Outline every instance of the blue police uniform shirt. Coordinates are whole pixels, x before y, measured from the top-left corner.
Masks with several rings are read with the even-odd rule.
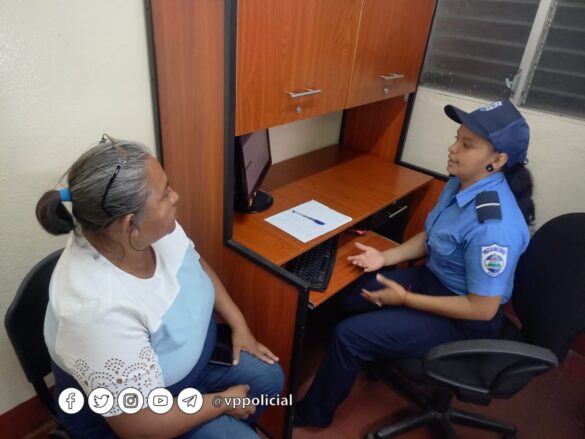
[[[428,216],[425,225],[428,253],[427,266],[447,288],[459,295],[466,295],[472,293],[484,296],[493,296],[502,295],[501,304],[508,302],[512,292],[514,273],[519,257],[526,250],[530,237],[527,224],[503,173],[499,172],[482,179],[462,191],[460,180],[456,177],[450,178],[441,194],[437,203]],[[501,209],[501,219],[488,219],[483,222],[479,221],[474,201],[477,195],[485,191],[496,191],[499,197]]]

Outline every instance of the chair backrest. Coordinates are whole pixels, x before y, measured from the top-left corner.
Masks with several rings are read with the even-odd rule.
[[[548,348],[554,352],[561,362],[579,334],[585,330],[585,213],[572,213],[559,216],[547,222],[533,236],[526,252],[521,256],[515,275],[514,289],[512,299],[515,311],[522,325],[522,333],[528,342]]]
[[[30,270],[22,282],[13,300],[6,313],[4,321],[7,333],[27,378],[33,385],[42,403],[52,416],[57,417],[53,400],[43,378],[51,372],[51,360],[43,337],[44,321],[48,300],[49,285],[52,273],[62,250],[58,250],[46,257]]]

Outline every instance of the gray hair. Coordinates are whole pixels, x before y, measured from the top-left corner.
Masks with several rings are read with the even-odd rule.
[[[147,180],[149,160],[152,156],[144,146],[136,142],[117,140],[104,135],[102,141],[79,157],[67,173],[73,215],[84,230],[98,232],[107,228],[120,216],[133,212],[139,222],[142,218],[149,191]],[[42,226],[50,233],[55,234],[67,233],[75,228],[75,224],[62,203],[58,191],[53,190],[43,194],[37,205],[37,217]]]
[[[116,218],[129,213],[135,213],[138,221],[142,218],[146,199],[148,195],[147,175],[148,167],[148,160],[151,156],[143,145],[133,142],[117,140],[107,138],[82,155],[69,170],[68,177],[68,184],[71,195],[73,215],[85,229],[94,231],[101,230],[109,226]],[[119,163],[120,167],[109,188],[107,188]],[[107,189],[106,199],[103,198]]]

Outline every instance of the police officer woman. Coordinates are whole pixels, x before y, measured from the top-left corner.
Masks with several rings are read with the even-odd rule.
[[[326,357],[304,399],[298,404],[295,424],[324,427],[331,423],[336,409],[349,393],[362,363],[385,358],[421,357],[430,348],[439,344],[463,339],[497,337],[503,317],[503,306],[509,299],[512,291],[514,272],[519,257],[526,249],[529,239],[529,226],[534,220],[531,176],[524,166],[529,140],[529,126],[510,101],[501,101],[468,113],[449,105],[444,108],[447,116],[460,124],[454,143],[449,147],[447,170],[451,177],[426,221],[424,231],[397,247],[381,252],[372,247],[355,244],[363,252],[348,259],[366,273],[352,288],[352,293],[345,303],[354,315],[338,324]],[[427,256],[426,265],[396,271],[390,268],[398,263]]]

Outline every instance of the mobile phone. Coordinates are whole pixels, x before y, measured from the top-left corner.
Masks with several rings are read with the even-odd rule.
[[[226,366],[233,366],[233,349],[231,333],[231,328],[226,324],[217,324],[217,333],[215,346],[210,358],[209,362],[215,364]]]

